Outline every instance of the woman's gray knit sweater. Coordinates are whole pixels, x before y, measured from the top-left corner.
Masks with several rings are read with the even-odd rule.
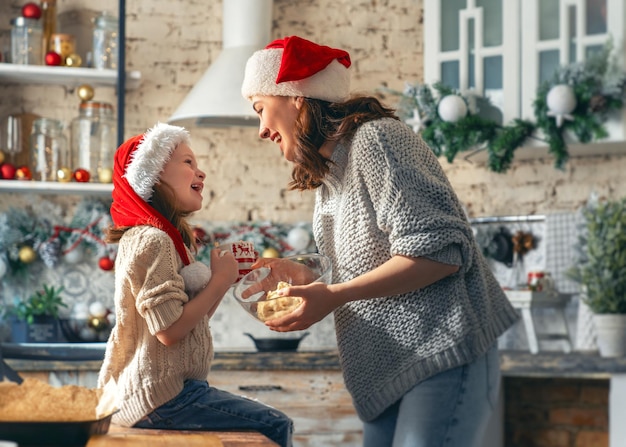
[[[460,266],[459,272],[425,288],[405,294],[351,302],[337,309],[334,313],[339,353],[346,385],[352,396],[356,410],[363,420],[373,420],[419,382],[440,372],[475,360],[493,346],[499,336],[519,318],[492,274],[477,245],[461,205],[436,157],[418,135],[402,122],[388,118],[362,124],[351,141],[338,144],[333,152],[331,170],[316,193],[313,229],[319,251],[332,259],[334,282],[343,282],[374,269],[396,254],[429,259]]]

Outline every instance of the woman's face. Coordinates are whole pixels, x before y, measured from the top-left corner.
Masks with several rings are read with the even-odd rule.
[[[268,139],[277,144],[286,160],[294,162],[297,143],[295,133],[295,125],[302,103],[302,97],[272,96],[252,96],[253,107],[260,119],[259,137],[263,139]]]
[[[170,160],[166,163],[160,177],[160,181],[168,185],[174,192],[176,199],[176,206],[179,211],[186,212],[193,212],[202,208],[202,201],[203,181],[206,177],[205,173],[198,168],[196,159],[194,154],[190,147],[184,143],[180,143],[172,153]]]

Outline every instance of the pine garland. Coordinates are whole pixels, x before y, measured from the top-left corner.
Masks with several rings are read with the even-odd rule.
[[[502,174],[509,169],[514,158],[514,152],[531,138],[547,142],[549,152],[554,158],[554,167],[563,170],[569,159],[566,137],[573,136],[581,143],[590,143],[607,137],[608,133],[604,125],[613,113],[623,108],[626,89],[626,75],[618,70],[610,58],[614,46],[610,40],[600,52],[581,63],[575,63],[557,69],[552,78],[539,87],[533,105],[535,121],[515,119],[509,124],[503,125],[483,115],[490,105],[487,98],[468,97],[441,83],[436,83],[431,87],[424,84],[406,84],[403,93],[384,87],[381,92],[401,96],[396,111],[402,120],[416,122],[421,121],[418,131],[437,156],[444,156],[451,163],[459,153],[475,149],[486,150],[488,154],[488,169]],[[576,108],[564,119],[558,120],[551,114],[547,102],[548,92],[557,85],[566,85],[572,88],[576,101]],[[478,105],[469,109],[469,114],[455,122],[447,122],[440,117],[437,109],[439,101],[449,95],[458,95],[469,105]]]

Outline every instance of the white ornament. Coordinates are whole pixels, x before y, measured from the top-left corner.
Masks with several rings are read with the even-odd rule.
[[[89,305],[89,314],[93,317],[101,318],[106,316],[107,312],[107,310],[103,303],[96,301]]]
[[[72,318],[80,320],[87,320],[89,316],[89,307],[86,303],[82,302],[77,302],[74,306],[72,310]]]
[[[70,251],[64,255],[64,261],[70,264],[76,264],[83,260],[83,248],[79,245],[78,245]]]
[[[571,114],[576,107],[577,101],[572,87],[564,84],[560,84],[551,88],[546,97],[546,103],[549,110],[546,115],[555,117],[556,121],[557,127],[561,127],[565,119],[570,120],[574,119]]]
[[[310,237],[309,232],[305,229],[301,227],[294,227],[288,232],[287,239],[288,244],[296,251],[301,251],[305,250],[308,246],[310,242]]]
[[[413,111],[413,115],[412,117],[405,120],[406,124],[410,125],[415,133],[419,133],[424,127],[424,120],[423,120],[419,111],[416,107]]]
[[[467,105],[463,98],[454,94],[444,96],[439,102],[437,111],[442,120],[447,122],[454,123],[460,120],[466,116],[468,111]]]

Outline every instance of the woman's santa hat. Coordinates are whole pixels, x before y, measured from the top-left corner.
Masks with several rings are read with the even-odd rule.
[[[264,96],[299,96],[333,102],[341,102],[348,99],[350,91],[350,69],[351,63],[349,54],[343,50],[322,46],[297,36],[292,36],[276,40],[269,44],[265,49],[257,51],[247,61],[242,89],[242,95],[249,100],[255,95]]]
[[[158,123],[145,133],[132,137],[125,142],[116,150],[114,164],[112,202],[110,211],[113,222],[118,227],[149,225],[165,231],[173,241],[178,252],[184,264],[188,265],[190,261],[187,250],[181,235],[171,222],[153,208],[149,203],[152,196],[154,186],[158,181],[165,165],[169,161],[174,150],[181,143],[190,144],[190,139],[188,131],[181,127]]]

